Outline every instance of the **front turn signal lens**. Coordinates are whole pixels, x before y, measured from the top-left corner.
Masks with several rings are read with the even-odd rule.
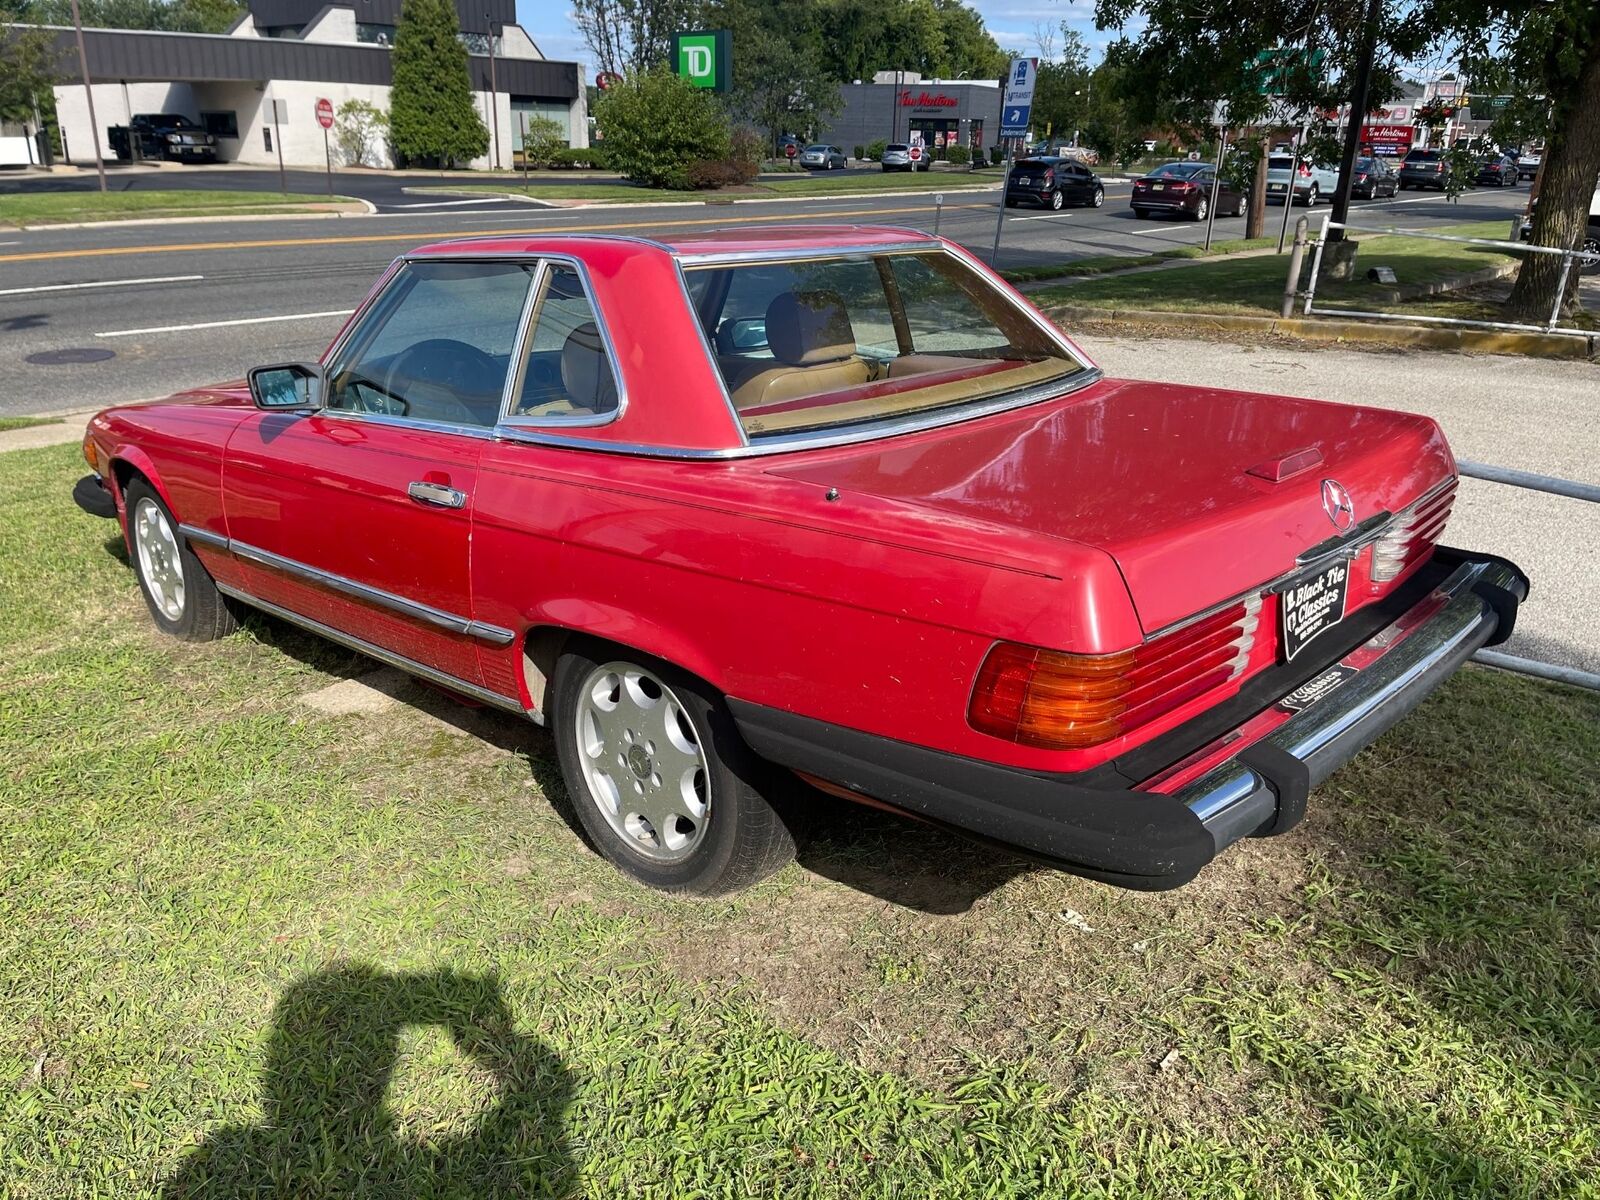
[[[96,448],[92,436],[86,433],[81,445],[83,457],[93,471],[100,474],[100,468],[96,454]]]

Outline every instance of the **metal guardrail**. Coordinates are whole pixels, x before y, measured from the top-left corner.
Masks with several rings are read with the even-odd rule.
[[[1464,477],[1600,504],[1600,486],[1512,468],[1505,468],[1461,459],[1457,464],[1459,474]],[[1474,661],[1498,668],[1600,692],[1600,674],[1486,649],[1476,652]]]
[[[1332,221],[1331,213],[1324,216],[1315,242],[1310,277],[1304,297],[1304,315],[1354,317],[1377,320],[1463,326],[1514,332],[1552,333],[1585,337],[1593,336],[1594,330],[1559,325],[1561,310],[1575,264],[1592,264],[1595,256],[1581,249],[1564,250],[1525,243],[1452,235],[1388,226],[1360,226]],[[1330,229],[1377,234],[1389,234],[1497,248],[1521,254],[1557,255],[1563,260],[1561,279],[1549,320],[1541,325],[1425,315],[1392,313],[1349,309],[1313,308],[1324,249]]]

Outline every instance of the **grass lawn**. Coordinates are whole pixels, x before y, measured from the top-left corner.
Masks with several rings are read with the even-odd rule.
[[[169,216],[191,216],[281,212],[337,202],[351,202],[349,197],[290,193],[249,192],[187,189],[175,190],[32,192],[0,196],[0,223],[27,225]]]
[[[1287,256],[1272,255],[1197,265],[1171,271],[1104,279],[1033,293],[1036,304],[1062,303],[1112,308],[1278,315],[1287,269]],[[1362,235],[1357,264],[1359,278],[1341,284],[1319,279],[1316,302],[1319,307],[1404,311],[1407,304],[1386,303],[1374,294],[1379,286],[1366,281],[1364,271],[1372,265],[1392,266],[1401,284],[1433,282],[1509,261],[1513,258],[1491,248],[1398,235]],[[1442,228],[1440,232],[1479,237],[1499,237],[1505,232],[1502,222],[1482,222]],[[1309,278],[1311,254],[1307,252],[1303,278]],[[1425,300],[1416,311],[1427,311]]]
[[[1252,239],[1234,239],[1214,242],[1210,250],[1197,246],[1182,246],[1143,255],[1111,255],[1091,256],[1059,264],[1043,264],[1004,269],[999,272],[1003,278],[1015,283],[1064,277],[1089,277],[1140,267],[1159,265],[1174,260],[1212,257],[1276,245],[1275,236]]]
[[[750,893],[716,902],[676,902],[629,885],[572,835],[549,741],[534,727],[412,687],[384,712],[324,716],[301,699],[374,665],[265,618],[223,642],[191,647],[154,633],[111,525],[80,514],[66,497],[81,468],[73,446],[5,454],[0,490],[0,1193],[18,1198],[216,1196],[1337,1197],[1594,1196],[1600,1155],[1600,698],[1472,668],[1317,792],[1307,823],[1287,838],[1244,844],[1179,893],[1135,895],[1038,869],[920,826],[821,800],[798,864]]]
[[[799,175],[783,180],[765,179],[742,187],[706,192],[689,192],[641,187],[626,183],[541,183],[535,174],[525,188],[517,183],[489,184],[467,183],[445,187],[415,187],[407,190],[417,193],[443,193],[477,192],[526,195],[536,199],[556,201],[661,202],[702,203],[719,199],[797,197],[845,193],[884,191],[937,192],[991,185],[993,181],[961,174],[937,173],[880,173],[868,176]]]
[[[21,417],[12,417],[0,416],[0,433],[40,426],[60,424],[62,422],[57,418]]]

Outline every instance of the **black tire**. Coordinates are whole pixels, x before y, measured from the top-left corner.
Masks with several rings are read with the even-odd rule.
[[[1007,198],[1004,202],[1006,208],[1014,208],[1018,206],[1018,201],[1013,199]]]
[[[1205,222],[1210,211],[1208,199],[1203,196],[1198,201],[1192,219],[1197,222]]]
[[[155,623],[165,633],[186,641],[201,642],[222,638],[237,630],[237,618],[229,600],[223,596],[179,529],[179,523],[149,483],[137,475],[130,480],[124,493],[127,522],[127,544],[129,556],[144,599]],[[163,589],[159,600],[157,587],[147,575],[147,561],[154,565],[157,552],[170,557],[171,548],[153,533],[142,535],[146,505],[164,521],[176,547],[182,585],[181,599],[174,610],[172,597]],[[142,536],[149,536],[151,556],[148,560],[140,545]]]
[[[591,844],[617,868],[641,883],[663,891],[710,897],[743,889],[782,869],[796,854],[791,831],[769,799],[784,783],[783,775],[755,756],[744,744],[721,697],[705,683],[667,663],[630,650],[585,643],[559,657],[552,680],[553,708],[551,723],[561,768],[572,806]],[[693,842],[679,859],[663,862],[659,845],[652,853],[614,828],[589,783],[584,764],[602,755],[586,756],[580,745],[586,683],[611,663],[635,667],[668,689],[692,727],[694,744],[704,756],[706,809]],[[640,772],[655,770],[648,755]]]
[[[1097,209],[1103,207],[1105,198],[1104,188],[1098,185],[1094,189],[1090,203],[1092,207]]]
[[[1059,190],[1052,190],[1049,206],[1052,210],[1061,210],[1065,204],[1064,194]]]
[[[1147,219],[1149,215],[1148,209],[1136,207],[1133,210],[1135,218],[1140,220]]]

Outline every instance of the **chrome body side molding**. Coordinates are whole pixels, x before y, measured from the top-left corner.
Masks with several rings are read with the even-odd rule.
[[[455,614],[394,594],[203,529],[185,524],[179,528],[186,538],[194,542],[229,552],[239,557],[455,633],[462,634],[495,646],[507,646],[515,640],[515,631]]]

